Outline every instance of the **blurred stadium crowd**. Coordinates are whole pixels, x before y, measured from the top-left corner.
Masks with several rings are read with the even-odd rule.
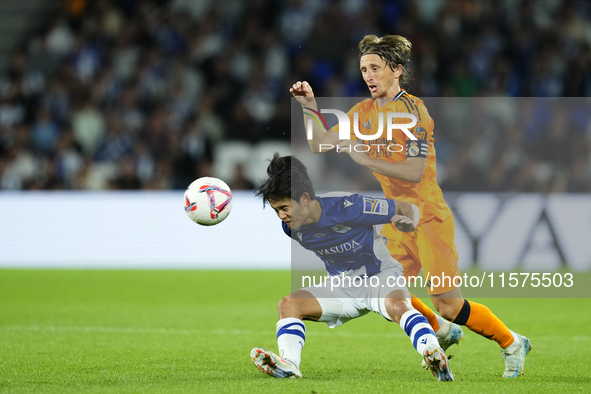
[[[299,80],[309,80],[317,96],[368,97],[367,89],[358,70],[357,43],[366,34],[401,34],[413,43],[413,83],[406,90],[420,97],[587,97],[591,96],[591,2],[548,0],[531,1],[421,0],[414,1],[324,0],[224,0],[222,5],[214,0],[91,0],[68,1],[15,51],[9,68],[0,77],[0,190],[69,189],[183,189],[198,176],[211,175],[218,152],[229,140],[255,144],[272,139],[290,143],[290,85]],[[526,127],[491,129],[474,124],[458,129],[436,117],[436,143],[443,190],[498,191],[591,192],[591,107],[559,104],[557,120],[544,122],[544,117]],[[249,189],[259,180],[238,164],[228,181],[234,189]]]

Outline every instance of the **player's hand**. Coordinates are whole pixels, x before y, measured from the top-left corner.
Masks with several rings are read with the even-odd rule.
[[[365,151],[365,145],[359,143],[355,141],[349,140],[343,140],[338,144],[337,149],[337,153],[348,153],[355,162],[360,165],[365,166],[370,158],[370,157]],[[357,146],[360,146],[355,150]]]
[[[308,107],[312,105],[314,101],[314,95],[311,87],[308,82],[304,81],[298,81],[290,88],[290,92],[302,106]]]
[[[405,216],[401,215],[394,215],[391,219],[392,222],[399,231],[404,232],[411,232],[415,230],[416,228],[415,222],[411,219]]]

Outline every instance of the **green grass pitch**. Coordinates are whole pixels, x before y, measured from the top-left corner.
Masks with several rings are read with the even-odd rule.
[[[500,378],[504,365],[497,345],[466,330],[465,341],[449,350],[456,382],[440,383],[420,367],[421,359],[400,327],[371,314],[332,330],[322,323],[307,322],[307,342],[303,354],[302,371],[305,379],[280,380],[268,377],[254,367],[249,357],[250,348],[261,346],[276,350],[275,330],[277,301],[289,292],[290,273],[263,271],[193,271],[15,270],[2,269],[0,273],[0,393],[318,393],[453,392],[464,393],[507,392],[591,392],[591,380],[586,351],[591,348],[591,299],[489,299],[482,301],[513,329],[528,336],[534,347],[527,360],[524,377],[509,380]]]

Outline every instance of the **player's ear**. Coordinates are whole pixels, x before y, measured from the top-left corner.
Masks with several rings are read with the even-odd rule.
[[[306,192],[304,192],[300,198],[300,202],[299,200],[300,205],[307,206],[309,205],[310,199],[310,195]]]

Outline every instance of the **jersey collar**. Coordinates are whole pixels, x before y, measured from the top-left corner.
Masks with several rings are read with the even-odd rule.
[[[394,97],[392,101],[394,102],[398,100],[405,92],[405,91],[401,89],[398,94]]]

